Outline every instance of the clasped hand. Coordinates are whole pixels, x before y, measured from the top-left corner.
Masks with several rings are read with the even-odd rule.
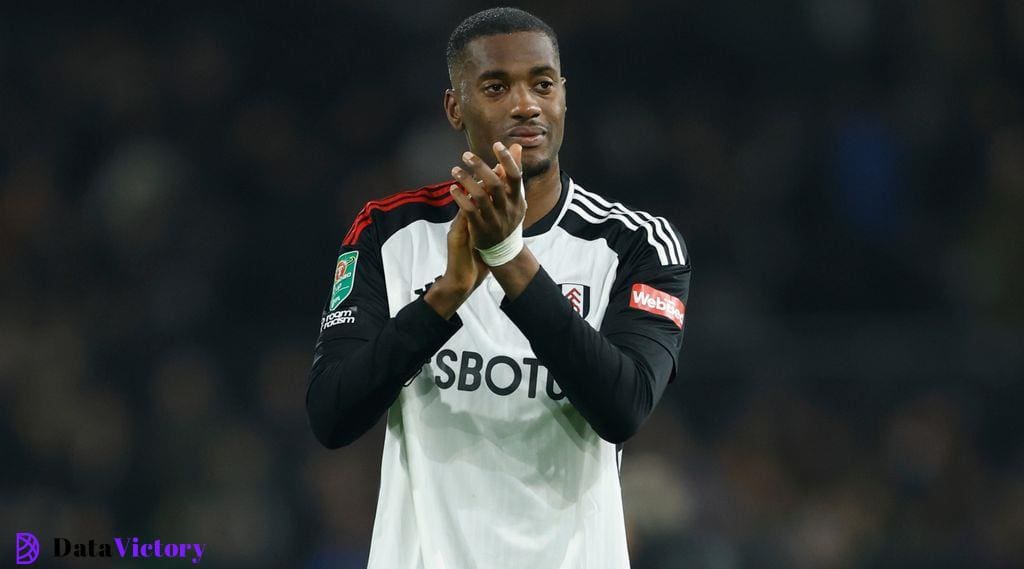
[[[445,273],[425,295],[425,301],[441,316],[448,320],[490,272],[490,268],[484,263],[476,249],[486,249],[499,243],[512,233],[525,217],[526,201],[520,189],[522,184],[521,163],[522,146],[515,144],[508,149],[498,141],[492,147],[500,163],[492,170],[477,155],[467,152],[462,156],[468,170],[456,167],[452,172],[459,184],[452,184],[450,191],[459,208],[447,237],[447,265]]]
[[[523,220],[526,212],[526,200],[521,189],[522,185],[521,160],[522,147],[516,143],[507,149],[501,142],[495,142],[492,147],[499,164],[492,170],[479,156],[467,151],[462,156],[466,168],[454,167],[451,173],[460,184],[451,187],[451,192],[464,217],[468,222],[473,246],[478,249],[486,249],[492,247],[508,237]]]

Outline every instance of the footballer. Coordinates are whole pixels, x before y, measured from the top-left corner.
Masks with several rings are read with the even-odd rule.
[[[307,413],[315,437],[329,449],[350,444],[386,415],[381,481],[369,559],[369,569],[622,569],[629,566],[619,476],[620,445],[638,431],[675,375],[692,269],[682,237],[669,222],[586,190],[559,165],[566,107],[566,90],[555,32],[539,18],[518,9],[496,8],[474,14],[455,27],[446,52],[451,87],[444,92],[444,111],[451,126],[465,135],[469,150],[452,166],[452,179],[367,203],[344,236],[322,319],[306,394]]]

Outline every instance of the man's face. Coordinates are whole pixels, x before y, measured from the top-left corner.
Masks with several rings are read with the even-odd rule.
[[[563,135],[565,107],[565,90],[559,62],[550,39],[545,34],[536,32],[519,32],[477,38],[466,46],[462,65],[453,72],[455,93],[446,95],[445,105],[449,120],[456,129],[465,130],[471,151],[492,164],[496,161],[490,146],[497,140],[508,146],[516,142],[523,146],[523,169],[526,176],[535,176],[548,170],[557,158]]]

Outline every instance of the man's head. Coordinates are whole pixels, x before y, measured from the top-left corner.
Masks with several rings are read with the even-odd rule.
[[[490,146],[497,140],[508,146],[516,142],[522,145],[524,174],[529,177],[545,172],[556,162],[562,140],[565,108],[565,79],[561,76],[558,44],[554,31],[540,19],[524,11],[512,8],[493,8],[470,16],[457,26],[450,37],[446,54],[452,88],[445,92],[444,105],[449,121],[455,129],[465,132],[471,151],[493,164],[495,160]]]

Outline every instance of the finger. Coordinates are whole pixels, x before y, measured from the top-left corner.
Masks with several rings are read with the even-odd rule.
[[[508,199],[508,188],[504,169],[499,163],[492,171],[493,175],[498,179],[500,184],[499,188],[490,194],[496,210],[505,210]]]
[[[449,231],[450,234],[458,234],[467,232],[467,219],[465,214],[461,208],[457,212]]]
[[[509,150],[512,155],[514,159],[515,163],[521,167],[522,163],[522,148],[521,144],[515,143],[509,147]]]
[[[485,215],[493,215],[493,203],[489,193],[466,171],[459,167],[452,168],[452,175],[460,184],[464,188],[466,193],[472,198],[472,202],[476,206],[474,210],[480,212]]]
[[[473,225],[468,223],[468,219],[467,218],[466,228],[467,242],[471,251],[475,249],[472,246],[472,244],[475,243],[475,234],[474,230]]]
[[[473,199],[457,184],[450,185],[449,190],[460,210],[467,224],[480,224],[482,220],[480,211]]]
[[[458,185],[451,185],[450,192],[459,208],[462,217],[464,218],[466,227],[466,244],[471,245],[475,242],[473,239],[474,230],[480,227],[484,222],[480,209],[471,197]]]
[[[473,251],[472,242],[473,244],[471,226],[469,220],[469,214],[461,208],[457,212],[456,216],[450,228],[448,239],[449,250],[455,249],[469,252]]]
[[[518,199],[520,192],[520,185],[522,178],[520,163],[522,147],[517,144],[513,144],[511,149],[507,148],[500,141],[493,144],[493,149],[499,161],[499,165],[505,174],[505,179],[510,192],[513,194],[509,196],[513,200]],[[519,159],[517,162],[517,153]]]
[[[454,184],[449,187],[449,191],[460,210],[455,222],[458,223],[458,217],[466,217],[472,213],[478,213],[478,209],[471,197],[458,184]]]
[[[483,160],[471,152],[466,151],[462,157],[464,162],[471,173],[478,180],[483,188],[492,198],[501,192],[504,187],[504,183]]]
[[[508,148],[518,169],[520,176],[519,192],[517,192],[518,199],[525,200],[525,181],[523,177],[522,163],[522,155],[523,147],[519,143],[514,143]]]
[[[505,209],[508,199],[507,181],[506,174],[504,168],[500,163],[493,170],[494,174],[501,180],[503,185],[502,189],[493,193],[491,197],[494,202],[496,210],[500,210]]]
[[[520,180],[522,176],[521,171],[521,157],[522,147],[518,144],[514,144],[510,147],[506,147],[502,142],[498,141],[493,144],[492,148],[498,160],[499,165],[505,173],[506,177],[511,180],[516,181]]]
[[[459,209],[449,229],[447,236],[447,240],[448,250],[450,251],[454,248],[462,248],[468,237],[466,227],[466,221],[463,211]]]

